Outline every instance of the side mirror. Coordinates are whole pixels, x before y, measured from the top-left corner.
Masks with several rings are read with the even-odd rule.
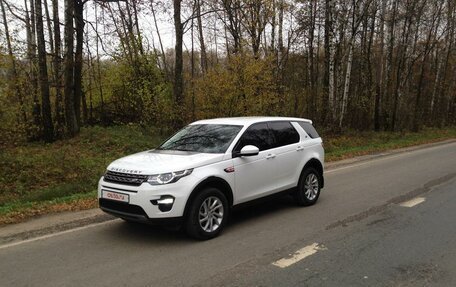
[[[243,147],[239,153],[239,156],[254,156],[259,154],[259,148],[255,146],[251,145],[247,145]]]

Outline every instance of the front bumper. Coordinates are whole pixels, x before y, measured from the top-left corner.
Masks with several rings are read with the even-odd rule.
[[[145,182],[139,186],[135,186],[123,185],[104,181],[103,177],[99,180],[98,187],[98,193],[99,205],[102,210],[115,216],[135,221],[148,222],[164,219],[174,219],[181,218],[184,214],[186,203],[193,188],[193,182],[198,179],[189,176],[182,178],[177,182],[170,184],[157,186],[153,186]],[[128,195],[129,201],[128,203],[102,198],[103,190]],[[166,208],[156,203],[161,199],[169,197],[175,198],[172,204]]]
[[[132,221],[150,224],[157,225],[178,225],[182,223],[184,217],[177,217],[155,218],[149,218],[143,209],[139,206],[129,204],[100,198],[99,201],[99,205],[100,209],[107,213],[117,217]]]

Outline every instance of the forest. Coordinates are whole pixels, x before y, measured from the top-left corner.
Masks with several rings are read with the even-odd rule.
[[[292,116],[309,118],[321,129],[337,132],[348,130],[373,131],[418,131],[425,127],[447,127],[456,124],[456,2],[451,0],[210,0],[0,0],[0,144],[40,141],[51,142],[76,136],[84,126],[133,124],[155,128],[164,133],[201,118],[253,115]]]

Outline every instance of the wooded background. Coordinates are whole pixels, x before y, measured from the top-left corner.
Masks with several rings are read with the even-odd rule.
[[[143,0],[114,1],[110,0],[0,0],[0,143],[43,140],[48,142],[77,135],[81,126],[133,123],[165,130],[174,129],[199,118],[251,115],[278,115],[310,118],[321,128],[336,131],[348,129],[365,130],[418,130],[425,126],[446,126],[456,124],[456,53],[455,48],[456,2],[452,0],[350,0],[344,1],[318,0],[175,0],[171,1]],[[172,34],[163,32],[167,23],[174,28]]]

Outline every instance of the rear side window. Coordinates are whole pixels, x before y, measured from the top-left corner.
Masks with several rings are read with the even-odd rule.
[[[318,138],[320,137],[317,132],[313,125],[307,122],[298,122],[298,123],[305,131],[311,138]]]
[[[259,148],[260,151],[266,150],[272,148],[273,144],[273,139],[268,127],[266,123],[259,123],[251,126],[244,132],[236,146],[235,151],[240,151],[244,146],[249,145],[253,145]]]
[[[274,136],[276,141],[274,146],[277,147],[283,146],[299,142],[300,138],[299,134],[296,130],[291,124],[290,122],[269,122],[269,126]]]

